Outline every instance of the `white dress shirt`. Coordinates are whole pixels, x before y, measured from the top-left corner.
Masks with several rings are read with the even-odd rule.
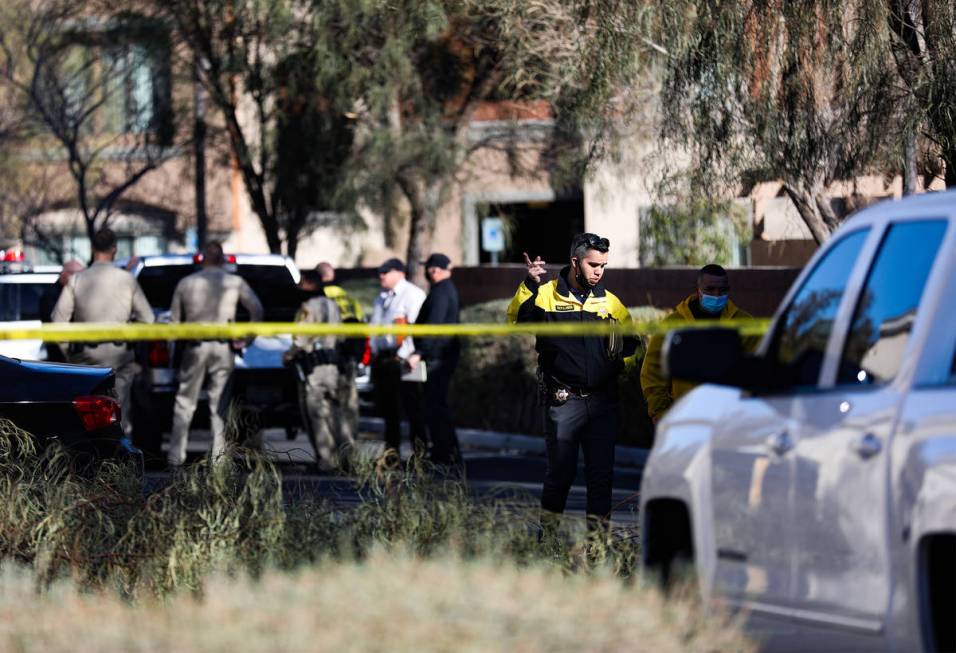
[[[427,295],[423,290],[406,280],[402,278],[391,291],[383,290],[375,300],[370,324],[394,324],[397,319],[403,318],[409,323],[414,323]],[[374,353],[396,349],[396,339],[394,335],[371,337],[371,348]],[[398,348],[397,355],[404,360],[416,350],[411,337],[406,337]]]

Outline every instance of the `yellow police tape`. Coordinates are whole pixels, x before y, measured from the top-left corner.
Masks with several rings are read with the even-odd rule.
[[[673,320],[636,321],[627,326],[606,321],[565,323],[523,323],[519,324],[479,323],[433,325],[375,325],[360,323],[325,324],[321,323],[190,323],[168,324],[60,323],[26,328],[0,325],[0,340],[41,340],[51,342],[93,342],[163,340],[228,340],[264,336],[290,335],[301,336],[336,336],[359,337],[387,335],[412,336],[457,336],[461,337],[534,335],[539,336],[602,336],[614,333],[625,335],[657,335],[676,329],[714,327],[734,328],[744,335],[761,335],[768,328],[769,320],[761,319],[740,320],[677,321]]]

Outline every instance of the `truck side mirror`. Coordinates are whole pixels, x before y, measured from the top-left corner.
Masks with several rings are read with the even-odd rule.
[[[662,370],[667,377],[698,384],[710,383],[739,386],[738,378],[744,355],[741,338],[737,330],[724,328],[703,328],[671,331],[666,336],[662,352]]]

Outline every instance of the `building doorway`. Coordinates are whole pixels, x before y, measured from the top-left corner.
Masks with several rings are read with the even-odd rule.
[[[573,236],[584,231],[584,204],[581,198],[501,203],[486,203],[478,207],[478,215],[486,217],[498,217],[503,221],[505,233],[505,250],[497,257],[500,263],[523,263],[523,252],[527,252],[532,259],[538,256],[550,263],[562,263],[567,261],[570,242]],[[479,248],[479,263],[488,264],[492,262],[491,254]]]

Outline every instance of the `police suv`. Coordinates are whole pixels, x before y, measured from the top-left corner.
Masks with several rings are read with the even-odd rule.
[[[252,428],[283,427],[292,438],[301,424],[297,382],[294,371],[282,364],[282,355],[291,345],[291,336],[259,336],[236,353],[236,366],[232,378],[232,397],[243,409],[242,414]],[[144,370],[133,390],[133,440],[151,456],[159,455],[163,434],[171,429],[173,403],[178,386],[178,372],[181,349],[175,341],[158,340],[137,344],[137,359]],[[225,269],[244,278],[256,293],[264,307],[264,322],[291,322],[304,296],[297,286],[301,274],[290,257],[271,254],[229,254]],[[178,281],[199,270],[200,257],[192,254],[166,254],[140,257],[130,268],[154,310],[158,322],[169,322],[172,296]],[[193,422],[193,426],[208,427],[207,399],[203,392]],[[240,304],[236,320],[247,321],[250,317]],[[117,264],[126,267],[129,262],[117,260]]]
[[[40,326],[43,320],[49,320],[49,315],[41,316],[44,296],[52,291],[60,273],[60,266],[30,266],[26,264],[21,250],[0,251],[0,326],[30,328]],[[47,356],[45,344],[40,340],[0,340],[0,355],[26,360],[44,360]]]
[[[664,355],[671,377],[704,383],[677,403],[663,419],[644,474],[641,501],[645,564],[671,579],[678,564],[690,565],[702,596],[741,609],[767,648],[794,650],[956,650],[956,384],[956,193],[948,192],[880,203],[851,217],[818,252],[787,294],[755,356],[744,356],[737,332],[712,329],[675,331],[668,336]]]

